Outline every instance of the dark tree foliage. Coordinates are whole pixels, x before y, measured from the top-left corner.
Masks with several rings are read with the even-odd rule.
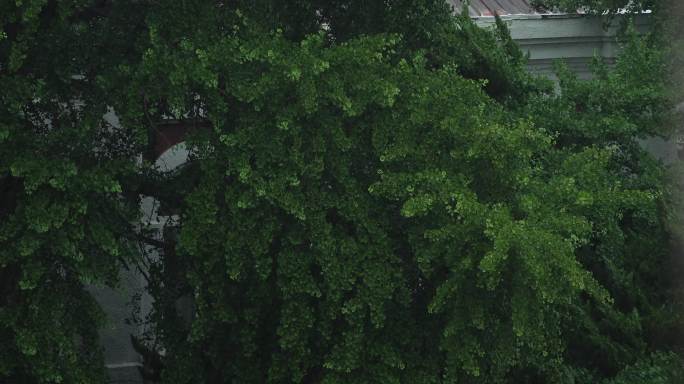
[[[161,372],[146,372],[168,383],[676,383],[682,379],[677,340],[683,322],[669,280],[661,278],[669,263],[673,192],[664,167],[641,149],[637,139],[668,134],[669,103],[663,49],[633,34],[613,70],[597,62],[595,79],[581,82],[561,68],[559,88],[525,73],[525,57],[513,44],[503,23],[491,30],[478,29],[466,16],[454,16],[442,1],[152,1],[26,0],[0,4],[0,381],[15,383],[93,383],[105,381],[96,332],[103,315],[85,288],[87,284],[117,285],[117,271],[142,263],[140,247],[153,247],[161,255],[149,267],[149,288],[156,301],[151,316],[154,344],[164,348],[163,356],[154,354],[154,346],[133,340]],[[175,123],[189,127],[190,162],[174,172],[163,172],[153,166],[156,133]],[[159,239],[139,224],[142,195],[156,197],[165,213],[177,217]]]
[[[119,53],[112,49],[107,56],[98,57],[92,33],[93,22],[80,2],[2,1],[0,8],[0,245],[0,381],[7,383],[53,383],[101,382],[105,380],[97,332],[103,318],[100,309],[83,286],[96,282],[114,284],[120,266],[136,259],[130,229],[137,217],[137,203],[122,198],[122,180],[136,173],[130,131],[113,129],[101,119],[108,107],[106,90],[98,85],[94,73],[110,73],[108,58]],[[123,31],[126,23],[116,28]]]

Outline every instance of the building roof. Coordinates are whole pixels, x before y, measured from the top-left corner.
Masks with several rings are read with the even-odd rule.
[[[532,6],[530,0],[470,0],[468,7],[470,17],[485,17],[497,15],[501,16],[510,15],[528,15],[551,14],[552,12]],[[453,7],[455,12],[460,13],[463,6],[463,0],[447,0]]]

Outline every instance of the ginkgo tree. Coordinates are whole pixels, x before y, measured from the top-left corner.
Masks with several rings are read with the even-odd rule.
[[[667,134],[669,105],[664,51],[650,41],[632,35],[614,69],[597,64],[595,79],[581,82],[561,68],[559,87],[525,73],[525,57],[512,42],[504,25],[485,31],[438,0],[367,2],[339,1],[28,1],[0,3],[0,86],[0,243],[0,380],[24,383],[76,383],[105,381],[96,332],[104,317],[86,289],[87,284],[117,285],[117,270],[142,263],[140,247],[156,247],[159,254],[147,271],[154,307],[149,319],[154,333],[148,348],[163,347],[154,376],[168,383],[515,383],[676,382],[681,379],[677,334],[681,321],[670,281],[661,277],[670,259],[672,192],[664,166],[642,150],[637,139]],[[170,123],[186,125],[189,162],[171,173],[153,167],[155,139]],[[139,226],[141,196],[153,196],[175,220],[158,239]],[[192,317],[182,316],[179,301],[192,300]],[[115,112],[118,125],[102,117]]]

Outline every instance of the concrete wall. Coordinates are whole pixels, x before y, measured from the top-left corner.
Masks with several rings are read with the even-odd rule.
[[[601,56],[609,62],[613,62],[619,50],[616,33],[623,18],[618,16],[608,26],[605,19],[599,17],[580,15],[513,15],[501,17],[509,26],[511,36],[529,56],[528,66],[531,72],[555,78],[553,64],[555,60],[563,59],[572,71],[578,74],[580,78],[590,78],[589,64],[595,55]],[[645,14],[636,18],[635,23],[637,30],[644,31],[648,29],[649,15]],[[476,23],[485,28],[494,26],[494,17],[481,17],[476,19]]]
[[[105,287],[90,287],[90,290],[108,315],[108,324],[100,332],[101,340],[105,350],[105,361],[112,384],[143,384],[138,368],[143,366],[141,356],[132,348],[130,335],[141,336],[148,330],[144,322],[139,322],[151,311],[152,299],[146,292],[146,282],[144,276],[135,269],[121,271],[121,280],[120,287],[114,289]],[[169,218],[157,214],[158,204],[152,197],[143,197],[141,204],[143,215],[142,226],[160,233]],[[185,145],[181,143],[164,152],[159,158],[156,163],[157,168],[163,171],[168,171],[174,169],[187,161],[188,153]],[[146,256],[153,259],[157,256],[154,251],[150,251]],[[137,310],[137,320],[131,321],[133,310]]]

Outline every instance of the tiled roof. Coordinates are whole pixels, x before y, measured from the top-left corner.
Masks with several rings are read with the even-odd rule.
[[[531,5],[529,0],[470,0],[468,7],[469,15],[472,17],[493,16],[497,14],[501,16],[508,15],[527,15],[546,14],[551,12],[541,9],[536,9]],[[460,13],[463,6],[463,0],[447,0],[454,8],[455,12]]]

